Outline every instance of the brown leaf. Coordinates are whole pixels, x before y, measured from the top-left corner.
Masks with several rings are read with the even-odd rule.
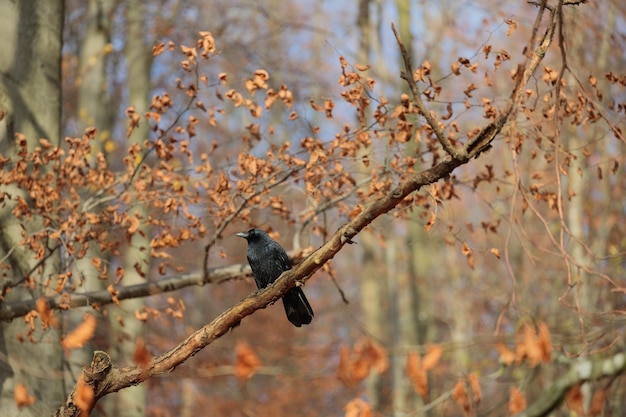
[[[515,361],[516,357],[515,352],[508,348],[505,344],[500,342],[496,345],[496,349],[497,349],[500,355],[499,360],[499,362],[505,365],[510,365]]]
[[[74,349],[83,347],[94,335],[97,322],[96,318],[90,314],[86,314],[82,322],[71,332],[62,339],[62,344],[65,349]]]
[[[467,89],[463,91],[465,95],[469,98],[472,98],[472,94],[471,94],[473,91],[478,89],[478,85],[477,87],[476,84],[472,83],[467,87]]]
[[[36,398],[30,395],[26,386],[22,382],[18,382],[15,387],[14,394],[14,399],[16,404],[18,408],[25,406],[30,406],[36,402]]]
[[[81,411],[80,417],[87,417],[89,416],[94,404],[94,391],[92,387],[85,382],[82,377],[78,379],[75,391],[74,402]]]
[[[460,75],[460,66],[461,66],[459,62],[457,61],[456,61],[451,65],[451,69],[454,74],[458,76]]]
[[[352,378],[351,372],[350,349],[348,346],[344,345],[340,347],[339,354],[339,363],[337,375],[339,380],[346,386],[351,386],[355,384]]]
[[[511,19],[506,19],[505,22],[508,26],[508,29],[506,33],[506,36],[509,36],[514,33],[517,28],[517,22]]]
[[[500,254],[499,249],[495,248],[491,248],[490,250],[490,254],[491,253],[499,259],[500,259]]]
[[[479,404],[480,403],[482,398],[482,394],[478,377],[476,373],[472,373],[468,376],[468,380],[472,393],[472,398],[475,404]]]
[[[462,254],[466,256],[467,260],[468,266],[473,269],[474,267],[474,259],[472,250],[469,247],[465,242],[463,242],[462,247]]]
[[[591,401],[588,412],[589,416],[596,416],[601,415],[606,404],[606,391],[600,387],[594,394]]]
[[[465,387],[465,383],[464,383],[463,379],[459,379],[453,389],[452,393],[452,397],[455,402],[462,408],[465,413],[469,413],[472,409],[470,399]]]
[[[428,220],[424,226],[424,230],[428,233],[431,230],[433,225],[434,225],[436,218],[436,217],[435,213],[431,211],[430,216]]]
[[[427,372],[423,366],[421,356],[416,352],[410,352],[407,358],[406,372],[413,385],[413,386],[416,391],[422,398],[426,399],[428,395],[428,383]]]
[[[332,119],[333,118],[332,114],[332,110],[333,110],[335,106],[333,101],[331,99],[327,99],[324,104],[325,113],[327,118],[330,119]]]
[[[345,417],[373,417],[373,412],[371,406],[366,402],[359,398],[355,398],[348,402],[345,407]]]
[[[155,57],[161,54],[165,49],[165,43],[161,41],[152,47],[152,56]]]
[[[245,380],[250,379],[254,375],[261,364],[260,360],[252,348],[246,342],[238,342],[236,348],[235,371],[235,375],[240,379]]]
[[[534,367],[541,363],[543,357],[543,353],[539,341],[535,332],[531,326],[525,325],[521,334],[518,338],[518,343],[516,347],[516,358],[518,362],[524,359],[528,361],[529,366]]]
[[[428,371],[434,369],[438,363],[443,353],[443,348],[439,345],[434,344],[432,345],[428,345],[427,352],[424,356],[422,361],[424,369]]]
[[[39,317],[42,322],[43,329],[50,327],[59,327],[59,322],[53,310],[49,306],[45,297],[42,296],[37,300],[36,305],[37,312],[39,313]]]
[[[545,322],[541,322],[539,326],[539,338],[538,342],[542,355],[542,362],[549,362],[551,359],[551,355],[553,348],[552,341],[551,343],[551,338],[548,326]]]
[[[580,384],[573,387],[566,392],[565,402],[569,410],[578,415],[584,415],[583,402],[584,398],[582,393]]]
[[[524,396],[520,390],[516,387],[510,387],[510,395],[508,407],[508,410],[511,415],[517,414],[526,409],[526,404],[527,406],[526,400]]]
[[[152,356],[146,348],[144,339],[141,337],[139,337],[136,342],[133,359],[136,364],[141,368],[145,370],[151,362]]]

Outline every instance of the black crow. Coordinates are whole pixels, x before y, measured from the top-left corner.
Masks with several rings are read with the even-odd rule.
[[[246,239],[248,243],[247,258],[253,272],[254,278],[258,288],[261,289],[266,287],[273,282],[285,271],[291,269],[291,263],[286,252],[277,242],[270,238],[266,232],[257,228],[253,228],[246,232],[237,233],[236,235]],[[293,287],[283,297],[283,303],[289,321],[296,327],[300,327],[304,324],[309,324],[312,320],[314,314],[310,305],[305,295],[300,287]]]

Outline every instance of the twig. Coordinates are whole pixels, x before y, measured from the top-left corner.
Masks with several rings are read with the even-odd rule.
[[[454,159],[464,161],[469,160],[467,153],[463,150],[458,150],[452,146],[450,141],[441,128],[438,122],[426,107],[421,97],[421,93],[413,76],[411,57],[400,37],[393,22],[390,24],[400,50],[405,69],[401,76],[408,84],[414,101],[420,112],[426,120],[429,125],[433,130],[438,140],[446,152]]]

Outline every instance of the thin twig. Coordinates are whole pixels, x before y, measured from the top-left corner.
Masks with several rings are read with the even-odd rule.
[[[395,27],[394,23],[391,23],[391,28],[393,32],[400,50],[405,69],[401,76],[408,84],[414,101],[420,112],[434,132],[438,140],[444,149],[454,160],[465,161],[469,159],[467,153],[463,150],[459,150],[453,147],[450,141],[436,119],[426,107],[421,97],[421,93],[413,76],[413,72],[411,60],[412,58],[403,43]]]

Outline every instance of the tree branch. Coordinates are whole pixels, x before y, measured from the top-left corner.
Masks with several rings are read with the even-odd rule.
[[[626,372],[626,353],[621,352],[603,360],[582,360],[575,362],[566,374],[551,384],[545,393],[535,402],[522,412],[516,415],[516,417],[541,417],[549,415],[554,410],[563,402],[568,390],[580,383],[590,380],[596,380],[604,377],[615,376]]]
[[[120,301],[128,299],[145,297],[177,290],[191,286],[201,286],[207,283],[219,283],[252,273],[248,264],[236,264],[224,267],[211,268],[208,272],[208,281],[205,281],[205,277],[202,271],[167,277],[157,281],[134,285],[115,287],[115,298]],[[113,303],[113,294],[105,290],[82,293],[65,293],[57,296],[44,298],[50,309],[65,309],[109,304]],[[0,320],[10,320],[20,317],[37,308],[37,298],[23,301],[7,302],[0,304]]]
[[[438,140],[444,149],[453,159],[462,160],[467,160],[468,158],[464,150],[458,150],[454,148],[437,121],[427,108],[421,98],[421,93],[413,76],[412,62],[412,58],[403,43],[396,29],[395,25],[391,22],[391,28],[393,32],[401,54],[405,68],[404,73],[400,75],[408,84],[414,101],[420,112],[433,130]]]

